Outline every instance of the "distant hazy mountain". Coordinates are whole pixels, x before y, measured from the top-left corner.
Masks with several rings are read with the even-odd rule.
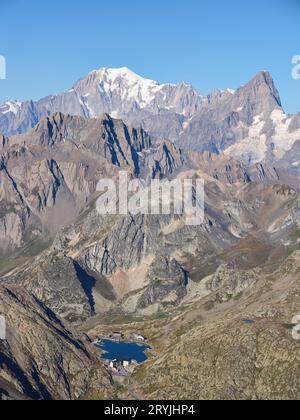
[[[179,130],[184,119],[192,117],[201,107],[201,97],[192,87],[185,84],[176,85],[166,84],[161,85],[153,81],[144,79],[126,68],[116,69],[104,69],[92,71],[84,78],[75,83],[73,87],[68,92],[47,97],[35,102],[7,102],[0,109],[0,131],[4,134],[12,134],[21,133],[34,126],[42,117],[58,112],[90,118],[96,117],[104,113],[109,113],[112,117],[124,119],[128,123],[136,122],[138,126],[145,119],[157,116],[162,119],[167,115],[172,117]]]
[[[299,149],[297,144],[300,139],[300,114],[292,116],[287,115],[283,110],[279,94],[269,73],[260,71],[252,81],[235,91],[217,92],[207,97],[207,102],[202,101],[202,108],[184,124],[183,131],[175,141],[181,147],[202,152],[207,150],[217,153],[223,153],[236,158],[247,164],[251,164],[266,161],[270,163],[287,160],[287,153],[292,148]],[[288,161],[295,167],[296,163]]]
[[[14,101],[6,102],[0,109],[0,132],[4,135],[23,133],[35,126],[42,117],[58,112],[90,118],[95,118],[106,112],[115,118],[123,119],[125,123],[137,127],[141,126],[152,136],[167,138],[186,149],[219,153],[223,151],[246,162],[255,163],[267,159],[272,161],[284,158],[285,153],[291,149],[300,138],[300,115],[288,116],[283,111],[279,94],[269,73],[261,72],[249,83],[235,91],[228,89],[224,91],[217,91],[205,97],[200,95],[195,89],[184,83],[178,85],[168,84],[161,84],[142,78],[126,68],[116,69],[103,68],[92,72],[77,82],[68,92],[47,97],[35,102],[30,101],[22,103]]]

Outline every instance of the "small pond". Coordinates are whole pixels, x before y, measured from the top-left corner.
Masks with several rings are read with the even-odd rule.
[[[106,353],[101,354],[101,359],[107,360],[111,361],[117,359],[132,359],[140,363],[145,362],[148,358],[145,353],[150,347],[146,345],[128,342],[120,342],[104,339],[99,343],[95,345],[100,348]]]

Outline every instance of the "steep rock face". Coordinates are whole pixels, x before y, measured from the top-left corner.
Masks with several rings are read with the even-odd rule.
[[[22,289],[14,287],[0,287],[0,313],[5,315],[7,327],[7,339],[0,341],[0,399],[77,399],[91,392],[96,391],[104,396],[108,396],[111,391],[110,377],[96,362],[95,358],[90,352],[86,338],[70,330],[45,306]]]
[[[7,144],[8,140],[5,136],[1,135],[0,136],[0,147],[2,148]]]
[[[218,181],[225,183],[233,184],[239,182],[245,184],[252,182],[262,182],[263,184],[274,183],[278,182],[283,183],[285,182],[286,176],[279,167],[271,165],[265,162],[251,165],[250,166],[242,162],[227,154],[216,155],[210,152],[204,152],[203,154],[195,153],[188,153],[189,161],[189,166],[195,168],[201,168],[201,170]],[[296,187],[297,182],[296,178],[290,177],[288,184],[294,179]],[[182,153],[186,153],[183,150]]]
[[[70,223],[85,203],[93,194],[100,179],[110,177],[117,177],[117,169],[127,170],[129,176],[151,177],[169,175],[178,170],[183,162],[181,154],[170,142],[154,139],[141,129],[128,128],[121,120],[113,120],[107,115],[91,120],[68,116],[59,113],[45,118],[29,133],[11,138],[3,147],[1,153],[0,176],[0,200],[1,204],[0,221],[0,234],[3,239],[3,249],[21,247],[27,240],[35,240],[47,232],[53,234],[66,224]],[[13,221],[14,229],[8,229]]]
[[[159,257],[154,260],[148,272],[149,286],[139,299],[137,305],[137,309],[144,309],[155,304],[159,304],[159,310],[163,311],[169,306],[174,306],[180,302],[187,293],[186,289],[188,284],[188,275],[185,271],[175,259],[168,259],[163,257]]]
[[[51,159],[41,159],[37,158],[27,149],[15,154],[16,148],[14,152],[10,151],[4,156],[4,160],[0,169],[1,197],[1,204],[2,210],[0,218],[3,232],[7,231],[10,223],[14,221],[14,228],[8,231],[7,238],[11,238],[11,248],[17,248],[26,243],[26,241],[41,237],[41,234],[47,230],[51,231],[51,226],[55,229],[60,228],[66,220],[69,222],[74,214],[74,198],[65,181],[61,169],[56,161]],[[69,214],[61,216],[62,208],[69,209]],[[1,246],[5,250],[5,239]]]
[[[23,226],[22,221],[18,214],[14,213],[6,213],[0,220],[0,238],[2,246],[3,251],[9,249],[13,249],[15,246],[20,247],[22,244],[23,230]]]
[[[248,149],[254,153],[255,151],[251,143],[259,142],[262,145],[267,138],[261,138],[259,134],[268,134],[263,131],[264,126],[271,122],[271,115],[274,110],[281,110],[281,104],[279,94],[269,73],[261,72],[250,82],[236,91],[228,91],[216,93],[210,97],[206,106],[189,121],[184,131],[181,135],[179,141],[180,146],[199,151],[209,150],[214,152],[217,151],[221,152],[238,143],[243,140],[248,142]],[[268,135],[270,135],[272,130],[270,126]],[[260,121],[260,126],[256,123]]]
[[[97,313],[101,313],[109,310],[115,304],[115,295],[113,290],[107,279],[96,270],[92,271],[87,264],[83,264],[79,259],[75,260],[51,248],[8,275],[1,277],[0,284],[8,286],[12,284],[24,288],[33,295],[40,301],[46,303],[49,308],[67,322],[72,323],[77,325],[92,317]]]
[[[183,169],[182,168],[186,166],[187,156],[184,156],[181,150],[175,147],[174,144],[162,141],[156,144],[156,152],[153,158],[149,158],[149,167],[152,168],[152,178],[158,178],[169,177],[176,173]]]
[[[145,248],[147,245],[147,241],[145,227],[145,219],[143,215],[135,217],[130,217],[130,216],[113,220],[114,225],[110,225],[112,230],[105,236],[103,236],[102,241],[87,249],[84,256],[84,262],[89,268],[98,272],[104,275],[112,275],[117,268],[128,269],[141,261],[145,252]],[[151,235],[156,233],[151,232]]]
[[[58,258],[55,254],[44,260],[39,259],[36,264],[30,266],[30,271],[25,269],[24,272],[19,273],[15,279],[11,279],[13,283],[21,285],[34,295],[38,299],[42,302],[47,302],[47,304],[55,313],[63,315],[64,319],[70,322],[76,322],[83,321],[94,314],[94,304],[88,293],[89,283],[84,284],[80,270],[73,259],[62,257]]]

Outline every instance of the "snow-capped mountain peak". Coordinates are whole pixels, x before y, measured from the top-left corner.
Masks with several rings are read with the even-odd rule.
[[[134,100],[141,105],[144,106],[150,103],[154,100],[157,93],[163,89],[167,85],[161,85],[155,81],[143,78],[125,67],[118,69],[99,69],[98,74],[105,91],[120,91],[120,92],[124,99],[130,100]]]
[[[162,112],[173,112],[188,118],[200,109],[202,98],[197,91],[190,86],[184,83],[178,85],[172,84],[161,84],[155,81],[141,77],[126,67],[118,68],[107,68],[105,67],[91,72],[85,77],[78,81],[69,92],[80,96],[79,99],[84,110],[83,114],[89,117],[93,117],[105,112],[116,118],[124,119],[127,123],[134,124],[138,119],[137,114],[141,113],[143,118],[148,113],[156,115]]]
[[[110,114],[114,118],[123,119],[127,124],[138,127],[145,121],[145,127],[155,135],[173,139],[182,131],[183,123],[197,113],[205,104],[205,99],[190,85],[183,83],[177,85],[169,83],[163,84],[140,76],[126,67],[116,68],[109,68],[105,67],[92,71],[76,82],[70,90],[61,94],[48,96],[36,102],[28,101],[21,104],[14,102],[9,102],[0,107],[0,133],[7,135],[22,133],[35,126],[42,116],[50,115],[56,112],[73,115],[80,115],[87,118],[94,118],[104,113]],[[162,131],[161,124],[165,127]]]
[[[104,95],[119,96],[124,101],[130,102],[134,101],[141,108],[145,107],[155,100],[157,94],[167,87],[171,86],[175,87],[175,85],[160,84],[152,80],[141,77],[126,67],[118,68],[107,68],[105,67],[91,72],[84,78],[79,81],[74,85],[73,89],[85,97],[95,94],[97,91]]]
[[[92,71],[74,84],[72,89],[62,94],[49,96],[36,102],[30,101],[22,103],[11,101],[0,107],[0,133],[7,136],[18,133],[23,133],[36,125],[41,118],[59,112],[72,115],[78,115],[88,118],[94,118],[106,113],[115,118],[122,119],[128,126],[141,127],[154,137],[168,138],[181,147],[197,151],[225,152],[246,162],[255,163],[265,159],[272,160],[282,159],[286,153],[294,147],[300,138],[300,116],[286,116],[282,108],[280,96],[269,72],[260,72],[247,84],[235,90],[217,90],[207,96],[202,96],[191,86],[185,83],[175,84],[162,84],[140,76],[126,67],[118,68],[105,68]]]

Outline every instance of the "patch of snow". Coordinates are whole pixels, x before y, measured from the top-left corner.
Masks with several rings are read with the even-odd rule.
[[[20,109],[22,105],[22,103],[17,101],[9,101],[5,103],[0,109],[4,115],[5,114],[12,113],[16,115]]]
[[[267,152],[267,139],[266,135],[261,133],[265,125],[265,121],[263,120],[261,115],[257,115],[254,119],[253,125],[249,129],[248,136],[238,143],[235,144],[226,149],[224,153],[227,155],[233,156],[242,160],[248,163],[256,163],[261,161],[264,159]]]
[[[265,135],[254,138],[247,138],[225,150],[225,154],[238,158],[247,163],[258,163],[264,159],[267,152],[267,139]]]
[[[289,129],[292,119],[285,114],[281,109],[276,109],[271,113],[270,117],[274,130],[272,137],[268,139],[262,132],[266,123],[263,118],[263,115],[256,115],[252,125],[249,129],[248,136],[238,143],[231,146],[225,151],[225,154],[232,155],[249,163],[256,163],[262,161],[266,156],[268,149],[267,140],[271,140],[274,145],[274,153],[277,160],[283,157],[285,153],[291,149],[296,141],[300,140],[300,129],[293,131],[289,131]],[[300,166],[300,162],[294,162],[293,167]],[[239,107],[237,111],[241,110]]]
[[[275,148],[274,152],[277,159],[282,158],[285,153],[291,149],[296,141],[300,140],[300,130],[293,131],[289,131],[289,127],[291,123],[292,119],[287,116],[282,110],[277,109],[272,112],[271,117],[274,126],[275,134],[271,137],[274,144]]]
[[[271,233],[275,233],[287,228],[291,226],[294,222],[294,221],[291,215],[289,215],[283,220],[280,219],[276,221],[269,227],[268,232]]]
[[[120,116],[118,111],[117,110],[113,110],[115,111],[110,112],[110,116],[115,119],[120,119]]]
[[[166,85],[158,83],[152,80],[145,79],[125,67],[113,69],[105,68],[96,71],[99,82],[106,93],[118,91],[123,101],[130,101],[134,100],[142,106],[140,107],[146,106],[154,100],[157,93],[163,90]]]
[[[95,118],[96,116],[96,115],[94,111],[89,105],[88,101],[86,100],[85,99],[84,104],[88,112],[89,116],[89,118]],[[87,95],[83,98],[87,98],[89,96]]]
[[[186,121],[183,123],[183,130],[185,130],[190,124],[193,119],[193,117],[190,118]]]
[[[78,99],[79,104],[84,108],[85,108],[85,104],[83,100],[83,97],[77,92],[76,91],[76,95]]]
[[[82,96],[77,92],[76,91],[76,95],[79,103],[83,109],[84,110],[88,113],[88,117],[91,118],[95,118],[96,116],[96,115],[93,110],[89,105],[87,99],[87,95],[83,96]]]

